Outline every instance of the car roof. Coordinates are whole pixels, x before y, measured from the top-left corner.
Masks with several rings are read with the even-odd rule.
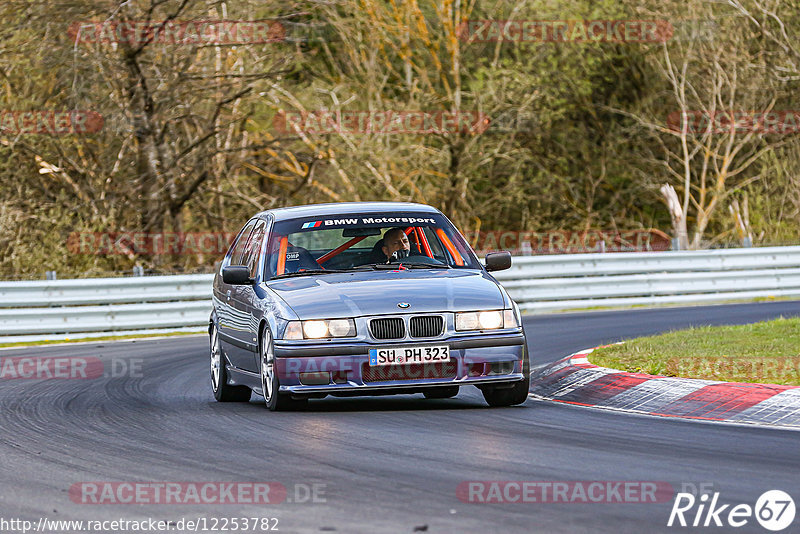
[[[408,211],[428,213],[440,213],[437,209],[424,204],[404,202],[343,202],[341,203],[327,203],[296,206],[272,209],[259,213],[257,217],[265,217],[269,214],[273,215],[277,221],[306,217],[327,216],[348,213],[384,213],[388,211]]]

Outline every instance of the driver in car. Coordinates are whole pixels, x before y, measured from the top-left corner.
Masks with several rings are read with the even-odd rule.
[[[410,253],[410,242],[403,228],[396,227],[388,230],[384,233],[382,250],[387,259],[387,263],[393,260],[401,260],[409,257]]]

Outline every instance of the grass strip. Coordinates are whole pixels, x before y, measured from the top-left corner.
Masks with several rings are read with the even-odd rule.
[[[621,344],[598,349],[588,356],[592,364],[627,371],[674,377],[682,377],[734,382],[765,383],[800,386],[800,318],[780,318],[773,320],[738,326],[698,327],[665,333],[657,336],[637,338]]]
[[[34,341],[20,342],[0,343],[0,348],[21,347],[49,345],[71,343],[91,343],[97,341],[114,341],[136,339],[142,339],[156,337],[169,337],[201,334],[204,332],[190,332],[172,332],[141,334],[119,335],[112,335],[97,337],[87,337],[71,339],[61,339]]]

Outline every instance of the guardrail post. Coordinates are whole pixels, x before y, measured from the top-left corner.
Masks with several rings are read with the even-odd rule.
[[[144,276],[144,271],[141,265],[135,265],[133,268],[133,276],[137,277],[141,277]]]
[[[57,280],[57,275],[56,271],[52,270],[54,271],[46,271],[45,276],[46,274],[46,280],[50,281],[51,280]]]

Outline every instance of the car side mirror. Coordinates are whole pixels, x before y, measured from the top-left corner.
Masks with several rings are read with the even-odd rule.
[[[228,266],[223,268],[222,273],[223,282],[227,284],[236,285],[248,285],[253,283],[253,279],[250,278],[250,272],[248,266]]]
[[[485,257],[485,264],[487,271],[495,271],[504,270],[510,268],[512,263],[510,251],[501,251],[499,252],[495,252],[487,253]]]

